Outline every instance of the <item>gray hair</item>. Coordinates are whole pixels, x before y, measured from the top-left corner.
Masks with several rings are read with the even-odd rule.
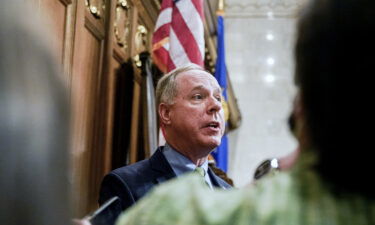
[[[161,103],[166,103],[170,105],[174,103],[174,99],[177,95],[177,90],[178,92],[176,80],[177,76],[185,72],[194,70],[198,70],[206,72],[208,72],[198,65],[196,64],[190,63],[183,66],[177,68],[173,70],[167,74],[161,77],[161,78],[158,82],[156,89],[156,104],[157,108]]]

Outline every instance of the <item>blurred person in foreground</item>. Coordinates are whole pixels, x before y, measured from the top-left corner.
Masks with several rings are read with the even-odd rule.
[[[218,83],[214,77],[199,66],[194,64],[189,64],[178,68],[163,76],[159,81],[156,90],[156,98],[161,127],[166,141],[166,145],[158,148],[151,158],[138,162],[134,164],[116,169],[104,177],[101,187],[99,201],[100,206],[111,197],[116,196],[120,198],[122,210],[124,210],[135,203],[156,185],[189,172],[200,169],[202,173],[203,179],[211,189],[216,188],[226,189],[232,187],[213,172],[208,166],[208,155],[220,144],[225,128],[223,108],[221,102],[221,89]]]
[[[374,126],[374,107],[369,106],[373,100],[373,83],[370,79],[374,64],[375,40],[368,32],[375,29],[375,0],[317,0],[311,2],[302,12],[299,22],[295,49],[296,65],[296,82],[299,88],[300,97],[297,104],[302,109],[297,119],[302,128],[299,143],[301,149],[296,164],[288,171],[280,172],[276,175],[263,178],[252,187],[239,190],[209,192],[196,177],[191,175],[168,183],[157,188],[134,207],[124,213],[118,220],[117,225],[157,224],[252,224],[319,225],[326,224],[371,225],[375,224],[375,186],[373,180],[373,134],[366,129]]]
[[[66,89],[56,65],[52,51],[47,45],[47,34],[39,20],[29,13],[32,9],[25,6],[25,1],[15,1],[3,3],[0,9],[0,130],[0,224],[7,225],[18,225],[22,224],[33,225],[69,225],[69,204],[68,159],[69,104]]]

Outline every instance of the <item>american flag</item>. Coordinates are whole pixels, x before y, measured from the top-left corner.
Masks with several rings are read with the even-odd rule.
[[[170,71],[177,67],[190,62],[203,66],[204,66],[204,30],[203,23],[204,19],[203,6],[203,0],[163,0],[158,18],[156,24],[152,42],[153,45],[152,50],[153,60],[160,70],[165,73]]]

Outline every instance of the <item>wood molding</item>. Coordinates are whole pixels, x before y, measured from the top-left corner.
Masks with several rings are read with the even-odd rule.
[[[154,28],[156,20],[156,17],[154,20],[148,13],[148,12],[140,0],[134,2],[135,6],[136,8],[137,6],[139,17],[138,15],[138,20],[142,21],[141,24],[145,26],[148,30],[152,32]],[[140,23],[139,21],[138,23]]]
[[[287,18],[295,18],[298,12],[304,4],[306,4],[307,0],[265,0],[261,1],[255,0],[249,0],[246,2],[242,2],[244,1],[238,2],[234,1],[226,4],[226,16],[232,18],[249,18],[253,17],[268,18],[278,17]]]
[[[87,11],[89,11],[92,16],[99,20],[103,20],[106,16],[105,9],[105,2],[107,1],[101,0],[85,0],[85,4]],[[98,4],[92,4],[92,1],[96,1],[94,2]]]
[[[113,49],[112,54],[114,59],[120,63],[120,64],[125,62],[128,57],[125,53],[118,48],[119,47],[114,46]]]
[[[65,30],[65,34],[63,46],[63,56],[62,60],[63,70],[67,77],[69,89],[70,87],[71,89],[72,75],[73,58],[74,48],[75,25],[76,17],[76,11],[77,9],[76,0],[60,0],[62,3],[66,5],[66,13]]]
[[[141,84],[135,81],[134,84],[133,100],[132,111],[131,131],[130,144],[129,160],[129,164],[135,163],[137,161],[138,141],[139,131],[138,133],[139,127],[140,108],[141,92]],[[137,73],[135,69],[134,74],[136,74]]]
[[[114,41],[116,43],[117,47],[118,48],[125,52],[125,53],[129,51],[130,46],[129,42],[132,40],[130,38],[132,29],[131,24],[132,26],[131,21],[132,15],[134,10],[133,9],[134,7],[130,1],[125,0],[119,1],[121,0],[117,0],[115,8],[115,9],[111,11],[115,14],[115,18],[113,23]]]
[[[70,3],[71,5],[73,1],[71,0],[58,0],[66,6],[70,5]]]
[[[102,22],[98,22],[90,13],[91,12],[85,11],[85,27],[93,33],[98,40],[103,40],[105,36],[104,31],[104,25]]]

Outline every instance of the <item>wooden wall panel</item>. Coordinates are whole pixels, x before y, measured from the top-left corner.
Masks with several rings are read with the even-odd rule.
[[[109,84],[113,89],[110,94],[109,101],[109,109],[111,109],[108,124],[108,134],[115,128],[114,124],[120,122],[112,120],[114,119],[115,108],[114,103],[124,104],[125,99],[130,99],[127,97],[117,95],[120,94],[129,93],[129,90],[119,90],[115,88],[125,88],[129,87],[122,82],[125,80],[132,81],[133,74],[117,74],[117,72],[123,63],[127,62],[131,54],[130,51],[132,42],[131,41],[133,30],[133,18],[135,15],[135,10],[133,2],[129,0],[115,0],[111,12],[113,15],[113,22],[111,22],[112,26],[110,32],[114,35],[108,38],[112,41],[111,50],[112,50],[109,75],[110,77]],[[120,156],[120,160],[112,159],[113,164],[111,169],[120,166],[119,162],[123,162],[121,166],[127,164],[123,153],[120,154],[119,151],[129,152],[128,151],[129,146],[124,146],[124,143],[130,143],[130,137],[126,135],[129,131],[122,130],[128,125],[125,125],[130,121],[125,121],[124,114],[120,120],[121,121],[127,123],[119,125],[117,124],[115,133],[116,137],[108,135],[108,141],[114,138],[117,140],[114,146],[108,144],[109,150],[115,154],[113,157]],[[117,113],[127,111],[132,108],[132,105],[127,106],[126,110],[122,104],[116,107]],[[126,78],[123,76],[131,76]],[[119,141],[119,139],[127,139],[123,140]],[[116,77],[121,76],[123,77]]]
[[[52,29],[53,40],[51,44],[55,47],[57,55],[61,63],[71,90],[71,103],[73,116],[71,130],[71,150],[72,177],[74,204],[74,217],[81,217],[97,208],[97,202],[100,183],[104,175],[112,169],[112,159],[114,120],[116,93],[117,71],[123,63],[134,59],[136,55],[145,50],[150,52],[151,46],[151,36],[158,9],[158,0],[153,0],[151,6],[144,0],[31,0],[43,12],[43,20],[47,21]],[[128,141],[124,150],[131,152],[127,161],[132,163],[141,159],[138,153],[139,148],[143,148],[142,119],[142,78],[140,69],[133,64],[134,74],[122,74],[126,77],[125,84],[127,104],[125,108],[131,115],[131,120],[127,132],[121,132]],[[146,32],[142,33],[142,25]]]
[[[78,1],[76,27],[75,43],[72,80],[72,85],[74,93],[72,95],[72,102],[74,113],[72,136],[73,170],[74,191],[76,203],[76,210],[77,216],[82,216],[97,207],[98,190],[103,171],[101,140],[98,138],[100,117],[99,110],[101,81],[103,65],[104,41],[104,17],[98,18],[91,14],[88,8],[83,1]]]
[[[118,15],[119,8],[121,8],[120,2],[116,1],[107,2],[107,8],[108,12],[106,28],[106,48],[105,52],[103,77],[102,82],[103,86],[102,91],[103,94],[102,99],[102,107],[105,109],[102,116],[104,120],[103,123],[103,136],[105,136],[103,144],[103,155],[104,165],[102,173],[103,176],[112,169],[112,148],[114,120],[114,111],[116,70],[125,59],[117,57],[118,60],[114,60],[114,53],[113,49],[115,44],[113,41],[116,35],[115,32],[115,28]]]
[[[45,18],[43,18],[47,21],[50,21],[50,25],[53,30],[53,45],[57,51],[58,57],[62,64],[65,32],[65,26],[67,5],[62,2],[59,0],[41,0],[40,4],[45,8]]]
[[[96,147],[94,138],[95,132],[95,111],[96,97],[98,94],[97,85],[100,69],[101,41],[94,37],[88,29],[85,29],[81,38],[83,43],[82,47],[87,50],[82,52],[81,56],[82,60],[80,60],[78,74],[74,74],[74,76],[80,76],[74,79],[76,89],[79,89],[75,101],[76,116],[75,127],[75,136],[78,138],[73,142],[78,145],[74,147],[75,153],[79,153],[76,157],[74,164],[77,168],[76,175],[79,175],[80,184],[79,185],[81,190],[80,201],[84,202],[84,199],[94,199],[93,193],[92,178],[91,174],[95,174],[95,171],[92,171],[93,165],[89,164],[95,164]]]
[[[74,41],[74,32],[75,14],[76,0],[36,0],[41,13],[40,14],[43,20],[49,27],[52,32],[48,35],[52,38],[51,43],[55,50],[57,57],[61,63],[63,68],[68,86],[70,86],[71,72]]]

